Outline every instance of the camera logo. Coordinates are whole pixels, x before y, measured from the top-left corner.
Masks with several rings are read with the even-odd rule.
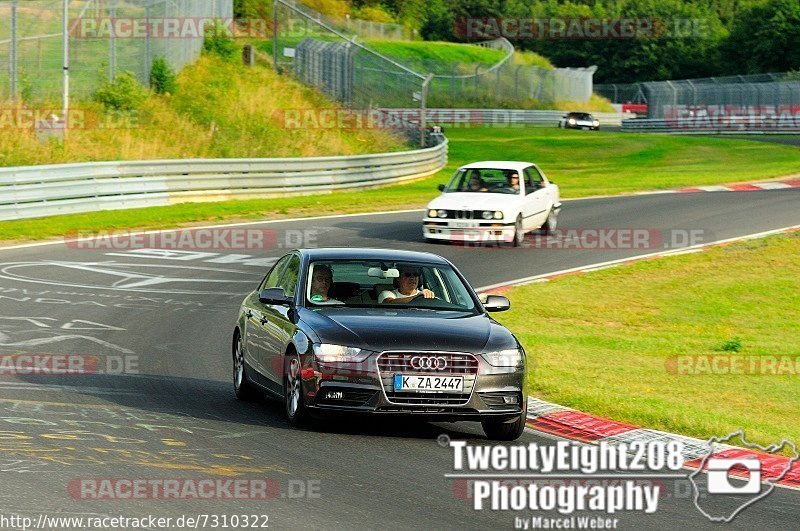
[[[709,458],[707,466],[707,477],[708,485],[707,487],[709,494],[758,494],[761,490],[761,462],[756,458],[735,459],[713,458]],[[731,483],[732,475],[731,473],[734,467],[743,467],[749,472],[747,481],[744,485],[738,486]]]
[[[769,495],[780,481],[791,471],[793,466],[800,458],[797,448],[793,443],[783,439],[779,444],[761,446],[747,441],[741,429],[724,437],[713,437],[708,440],[706,454],[700,456],[696,471],[689,475],[694,491],[693,501],[700,512],[713,522],[729,523],[744,509]],[[741,445],[733,446],[726,443],[734,439],[741,440]],[[707,471],[706,482],[703,483],[701,473]],[[791,457],[787,458],[783,455],[787,450]]]

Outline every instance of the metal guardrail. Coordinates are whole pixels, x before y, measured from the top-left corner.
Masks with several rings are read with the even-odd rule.
[[[431,135],[441,142],[434,147],[404,152],[350,156],[302,158],[248,159],[199,159],[104,162],[0,168],[0,220],[6,220],[98,211],[169,205],[180,202],[205,201],[296,195],[401,182],[430,175],[442,169],[447,163],[448,141],[441,135]]]
[[[499,127],[511,125],[536,125],[557,126],[560,120],[568,112],[557,110],[531,110],[509,109],[461,109],[435,108],[426,110],[426,115],[428,122],[435,125],[460,124],[495,124]],[[621,126],[623,121],[635,117],[633,113],[615,113],[594,112],[593,115],[601,122],[601,126]],[[386,110],[391,113],[391,108]]]
[[[783,120],[778,117],[755,117],[731,117],[715,119],[642,119],[626,120],[622,122],[622,132],[655,132],[679,134],[800,134],[800,124],[793,120]]]

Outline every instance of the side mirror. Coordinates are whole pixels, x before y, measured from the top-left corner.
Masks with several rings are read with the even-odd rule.
[[[438,188],[439,191],[444,192],[444,191],[446,187],[444,184],[439,184],[437,188]]]
[[[489,295],[484,303],[484,307],[487,312],[501,312],[510,309],[510,302],[508,298],[504,296],[496,295]]]
[[[262,304],[275,305],[291,305],[292,299],[286,296],[282,288],[269,288],[262,290],[259,294],[259,300]]]

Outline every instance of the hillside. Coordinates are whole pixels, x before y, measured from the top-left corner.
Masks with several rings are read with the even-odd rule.
[[[283,110],[311,111],[337,106],[318,93],[284,76],[278,76],[266,62],[251,69],[239,64],[238,51],[235,59],[224,59],[214,54],[206,54],[195,64],[184,69],[177,78],[177,87],[173,94],[158,95],[144,92],[142,101],[133,110],[124,112],[108,111],[96,101],[72,101],[73,112],[89,119],[73,122],[67,142],[41,142],[30,127],[23,127],[7,115],[0,134],[0,166],[8,166],[106,160],[128,160],[174,158],[279,157],[341,155],[383,152],[405,149],[404,142],[385,131],[312,128],[286,128]],[[59,109],[60,102],[35,103],[36,108]],[[5,102],[3,109],[14,109],[16,104]]]

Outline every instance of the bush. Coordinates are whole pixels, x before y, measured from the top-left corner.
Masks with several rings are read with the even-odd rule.
[[[225,27],[218,25],[214,26],[210,25],[205,28],[203,48],[205,52],[217,55],[227,59],[232,59],[238,54],[238,48],[236,44],[232,39]]]
[[[726,352],[739,352],[742,348],[742,343],[741,338],[735,337],[723,343],[722,350]]]
[[[163,57],[156,57],[152,64],[150,85],[152,89],[158,94],[174,94],[176,89],[176,75],[174,71]]]
[[[139,82],[133,73],[129,72],[122,72],[115,77],[113,81],[104,81],[94,94],[94,100],[100,103],[109,110],[129,111],[139,109],[146,99],[148,95],[147,91]]]

